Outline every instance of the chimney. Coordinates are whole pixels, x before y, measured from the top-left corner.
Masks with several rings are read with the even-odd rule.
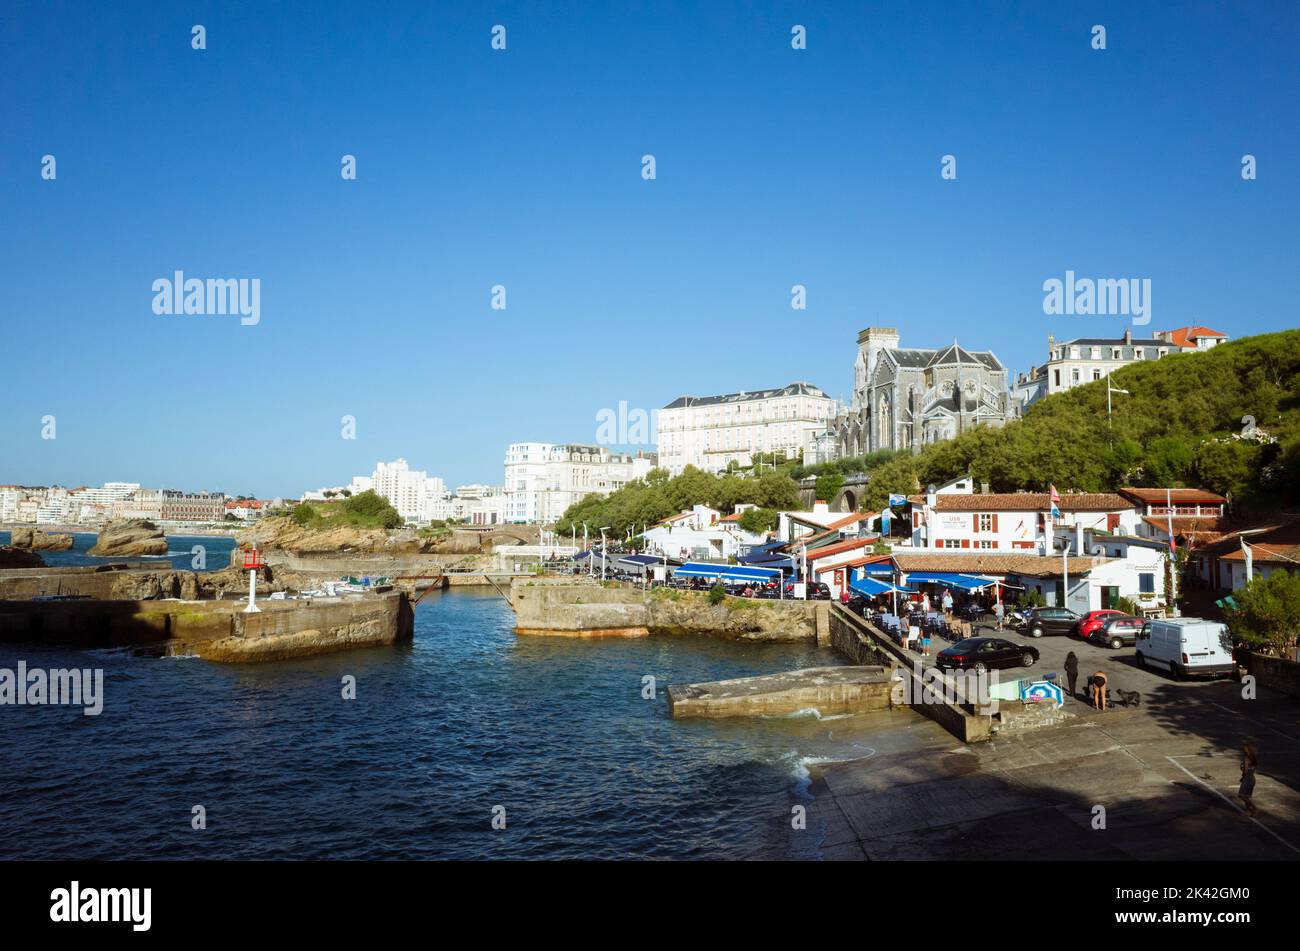
[[[981,490],[980,494],[985,495],[990,495],[990,484],[987,482],[981,482],[980,484]]]
[[[1124,341],[1125,345],[1131,345],[1132,341],[1132,336],[1131,327],[1125,328]]]
[[[824,514],[829,512],[828,503],[823,500],[816,500],[812,510],[814,514]]]
[[[936,506],[936,487],[933,483],[927,486],[926,502],[926,506],[932,509]]]

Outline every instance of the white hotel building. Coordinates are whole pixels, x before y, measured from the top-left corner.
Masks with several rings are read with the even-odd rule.
[[[714,472],[725,470],[732,460],[743,466],[751,465],[753,453],[784,452],[788,458],[802,458],[805,452],[814,453],[818,434],[826,431],[828,422],[836,412],[836,402],[817,387],[805,382],[796,382],[781,388],[706,397],[681,396],[660,411],[658,420],[659,454],[662,466],[675,475],[688,466]]]
[[[434,518],[443,519],[450,517],[451,505],[444,481],[437,477],[429,477],[424,470],[411,470],[404,458],[390,462],[379,462],[371,477],[357,476],[352,481],[348,489],[354,494],[371,491],[388,500],[406,522],[426,522]]]
[[[505,461],[505,521],[515,523],[551,523],[559,519],[569,506],[592,494],[608,494],[621,488],[634,479],[644,477],[656,464],[655,454],[639,452],[634,456],[610,451],[598,446],[533,442],[510,444]]]

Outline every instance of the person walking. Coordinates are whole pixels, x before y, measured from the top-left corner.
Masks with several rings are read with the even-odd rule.
[[[1077,698],[1078,658],[1074,652],[1070,650],[1064,662],[1064,667],[1067,677],[1069,692],[1071,698]]]
[[[1107,676],[1104,671],[1100,670],[1094,673],[1092,680],[1092,691],[1093,705],[1102,711],[1106,711]]]
[[[1003,626],[1005,609],[1000,599],[995,603],[994,611],[996,622],[996,627],[999,632],[1003,630]]]
[[[1255,785],[1257,764],[1257,752],[1251,742],[1242,742],[1241,780],[1238,795],[1244,804],[1246,815],[1252,818],[1257,815],[1258,810],[1253,801],[1253,793]]]
[[[931,603],[928,593],[922,595],[922,612],[927,615],[930,613]]]
[[[945,590],[942,600],[942,607],[946,622],[951,622],[952,618],[953,604],[953,599],[950,591]]]

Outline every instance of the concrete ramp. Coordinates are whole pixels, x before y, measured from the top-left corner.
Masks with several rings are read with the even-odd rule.
[[[890,675],[886,668],[878,666],[838,666],[811,668],[770,675],[685,685],[673,685],[668,688],[669,707],[674,718],[698,717],[781,716],[812,709],[824,716],[885,710],[890,708]]]

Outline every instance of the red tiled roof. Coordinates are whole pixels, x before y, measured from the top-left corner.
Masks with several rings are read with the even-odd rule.
[[[1296,566],[1295,570],[1300,570],[1300,544],[1274,544],[1250,542],[1247,535],[1247,543],[1252,551],[1252,561],[1292,565]],[[1234,550],[1222,555],[1222,560],[1244,561],[1245,557],[1244,553],[1239,547]]]
[[[1203,326],[1190,326],[1166,332],[1171,343],[1182,348],[1195,347],[1194,339],[1202,337],[1210,337],[1223,338],[1227,335]]]
[[[733,514],[723,517],[718,522],[739,522],[742,516],[742,513],[733,513]]]
[[[959,554],[955,552],[941,551],[908,552],[895,550],[892,557],[899,568],[906,572],[925,571],[941,571],[997,575],[1014,574],[1036,577],[1052,577],[1060,574],[1062,559],[1058,556],[1041,556],[1032,554],[980,553]],[[1096,565],[1113,559],[1082,556],[1069,556],[1067,568],[1073,574],[1086,572]]]
[[[879,539],[875,537],[868,537],[849,540],[808,553],[807,560],[811,562],[833,555],[856,549],[875,542]]]
[[[1191,488],[1139,488],[1125,487],[1118,491],[1124,496],[1148,504],[1163,504],[1168,500],[1174,503],[1191,503],[1226,504],[1226,498],[1208,490]]]

